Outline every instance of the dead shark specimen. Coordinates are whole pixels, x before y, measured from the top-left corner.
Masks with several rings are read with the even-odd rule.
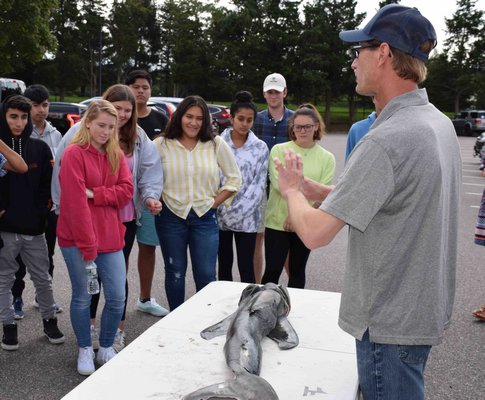
[[[291,307],[289,294],[286,288],[270,282],[263,286],[251,284],[244,289],[241,295],[236,312],[216,324],[205,329],[201,332],[201,336],[208,340],[226,333],[226,342],[224,346],[225,361],[234,374],[234,379],[205,387],[185,396],[182,400],[278,400],[278,396],[268,382],[259,376],[262,356],[261,340],[266,336],[277,342],[280,349],[290,349],[298,345],[299,340],[297,335],[287,318]]]

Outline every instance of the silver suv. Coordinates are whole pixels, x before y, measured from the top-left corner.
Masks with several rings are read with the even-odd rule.
[[[463,134],[469,136],[479,134],[485,131],[485,110],[465,110],[467,111],[462,111],[453,118],[452,122],[455,128],[457,135]]]

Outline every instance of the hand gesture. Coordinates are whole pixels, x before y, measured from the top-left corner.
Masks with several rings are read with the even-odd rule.
[[[297,154],[292,150],[285,150],[284,154],[285,158],[285,167],[279,159],[274,158],[274,163],[279,175],[278,180],[280,193],[285,200],[289,192],[292,191],[300,191],[304,180],[303,173],[303,162],[301,156]]]

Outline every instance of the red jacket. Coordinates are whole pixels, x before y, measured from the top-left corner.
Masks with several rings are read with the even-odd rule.
[[[123,155],[119,170],[113,175],[106,154],[101,153],[91,146],[70,145],[64,153],[61,162],[62,164],[59,175],[61,190],[59,218],[57,228],[57,234],[59,246],[64,247],[76,246],[82,254],[85,261],[94,260],[98,253],[103,253],[119,251],[124,247],[124,238],[125,228],[120,219],[120,209],[133,199],[133,188],[132,177]],[[86,188],[93,190],[94,198],[88,199],[85,192]]]

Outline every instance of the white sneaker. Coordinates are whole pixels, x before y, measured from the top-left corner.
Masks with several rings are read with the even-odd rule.
[[[154,316],[161,317],[166,316],[169,312],[170,311],[166,309],[158,304],[154,298],[151,298],[150,301],[142,302],[138,298],[137,301],[137,309],[140,311],[150,314]]]
[[[98,350],[99,348],[99,337],[96,329],[94,325],[91,325],[90,328],[90,334],[91,338],[92,346],[94,350]]]
[[[94,359],[94,352],[92,346],[89,347],[79,348],[79,353],[77,363],[77,369],[79,374],[84,375],[90,375],[95,372]]]
[[[121,351],[125,346],[125,332],[121,330],[118,328],[114,339],[113,346],[112,346],[117,353]]]
[[[116,356],[116,353],[113,347],[104,347],[100,346],[96,357],[96,360],[99,365],[103,365],[109,361],[114,357]]]

